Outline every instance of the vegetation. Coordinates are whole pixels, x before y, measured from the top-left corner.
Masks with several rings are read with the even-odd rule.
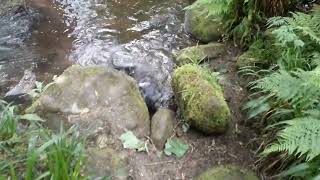
[[[253,81],[248,84],[252,93],[250,101],[243,108],[248,111],[248,118],[258,120],[265,130],[261,132],[265,134],[261,161],[264,169],[272,175],[276,175],[282,178],[297,179],[320,179],[320,148],[319,144],[320,120],[320,69],[319,65],[320,55],[320,13],[319,8],[313,8],[313,12],[303,8],[305,4],[310,5],[316,1],[300,0],[199,0],[189,8],[194,8],[200,4],[205,4],[208,9],[208,18],[221,15],[226,23],[225,30],[227,35],[245,47],[250,47],[248,52],[243,58],[249,56],[254,58],[240,65],[241,67],[246,63],[254,66],[241,68],[241,72],[253,77]],[[263,41],[266,36],[271,36],[271,41]]]
[[[59,180],[64,179],[68,180],[75,179],[87,179],[82,174],[85,159],[83,145],[83,140],[80,139],[75,128],[74,127],[65,132],[61,127],[61,131],[57,134],[45,128],[41,124],[41,118],[34,114],[18,115],[16,111],[17,107],[2,101],[1,100],[0,107],[0,170],[1,174],[0,178],[4,179],[6,177],[14,180],[19,179],[22,177],[27,180],[40,179],[48,179]]]
[[[263,125],[267,126],[266,133],[268,134],[267,138],[272,140],[271,144],[267,143],[265,149],[262,153],[265,162],[273,158],[273,162],[268,165],[268,170],[273,170],[277,169],[281,171],[280,176],[288,176],[294,179],[316,179],[320,177],[320,147],[318,146],[320,126],[320,113],[319,109],[320,91],[320,70],[318,66],[319,62],[320,28],[320,11],[315,11],[309,15],[301,12],[291,13],[291,17],[273,17],[268,20],[268,26],[273,29],[272,33],[276,40],[275,45],[282,49],[281,57],[275,62],[269,61],[274,64],[273,68],[268,70],[267,75],[256,80],[250,83],[253,98],[245,107],[249,113],[249,118],[258,117],[261,121]],[[275,132],[279,132],[277,138],[272,138]],[[278,160],[274,162],[275,156]]]
[[[199,0],[192,5],[187,8],[196,8],[197,6],[204,5],[208,8],[208,18],[213,17],[219,16],[223,17],[224,22],[226,31],[228,36],[232,38],[243,46],[249,45],[261,35],[261,31],[266,30],[264,25],[268,17],[271,17],[279,15],[286,15],[290,10],[294,10],[297,4],[302,3],[307,3],[312,0]]]

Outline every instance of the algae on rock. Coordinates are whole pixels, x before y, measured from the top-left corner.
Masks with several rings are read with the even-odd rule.
[[[214,168],[213,168],[206,171],[200,175],[197,179],[198,180],[259,180],[254,174],[254,173],[249,171],[240,169],[239,167],[233,166],[219,166]]]
[[[210,44],[203,45],[199,45],[191,47],[188,47],[179,51],[176,55],[176,63],[179,67],[180,66],[191,63],[192,64],[198,64],[205,60],[205,59],[209,59],[216,58],[225,53],[226,49],[224,44],[218,43],[208,43]]]
[[[187,64],[176,69],[173,76],[173,83],[172,83],[175,95],[176,101],[184,119],[194,127],[207,134],[214,133],[222,133],[226,131],[230,120],[230,111],[228,106],[224,98],[222,88],[218,85],[216,77],[215,77],[207,71],[198,66],[194,65]]]

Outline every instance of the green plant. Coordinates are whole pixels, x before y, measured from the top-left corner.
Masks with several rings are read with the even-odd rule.
[[[258,98],[256,98],[248,102],[244,109],[249,109],[249,116],[254,117],[258,115],[262,115],[265,119],[276,119],[276,123],[280,119],[286,119],[301,116],[304,110],[315,108],[319,105],[320,93],[320,73],[319,68],[312,71],[306,71],[300,70],[292,72],[288,72],[284,70],[281,70],[278,72],[273,73],[261,79],[252,82],[251,85],[252,85],[251,90],[255,91],[254,95],[262,95]]]
[[[282,126],[283,128],[278,134],[277,141],[273,143],[268,147],[264,150],[263,155],[269,155],[273,153],[285,152],[289,156],[296,157],[299,163],[294,163],[290,168],[280,174],[283,178],[285,176],[298,177],[308,179],[315,179],[320,177],[320,150],[319,146],[320,140],[320,122],[319,117],[320,111],[316,110],[311,113],[317,112],[318,117],[314,117],[306,112],[306,115],[303,117],[290,120],[277,124],[277,126]]]
[[[23,120],[38,122],[42,121],[42,119],[38,116],[35,114],[29,114],[19,115],[15,113],[16,106],[14,106],[11,104],[4,101],[0,101],[0,140],[7,140],[9,139],[16,134],[17,126],[18,121]]]
[[[48,168],[48,175],[50,179],[57,180],[62,180],[60,179],[69,180],[73,180],[84,179],[81,173],[83,169],[85,157],[84,155],[83,140],[80,140],[75,130],[71,128],[69,131],[65,132],[62,129],[59,134],[53,134],[45,136],[45,143],[37,150],[39,151],[44,150],[46,155],[47,159],[45,163]]]
[[[37,81],[35,82],[36,86],[35,88],[30,91],[32,92],[27,93],[33,98],[31,99],[35,99],[39,97],[41,93],[42,93],[47,90],[50,86],[54,84],[56,82],[52,82],[44,86],[43,82],[39,82]]]
[[[86,179],[86,177],[82,175],[85,159],[83,144],[84,140],[80,139],[76,129],[74,127],[65,132],[61,127],[61,130],[57,135],[43,127],[41,123],[42,119],[35,114],[30,114],[18,115],[15,110],[16,107],[1,100],[0,107],[0,113],[1,111],[0,122],[0,173],[9,177],[12,179],[17,179],[17,177],[23,177],[27,180],[40,179],[48,179],[59,180],[64,179],[68,180],[79,179]],[[23,124],[21,120],[27,120]]]
[[[316,10],[313,14],[296,13],[292,13],[292,17],[273,17],[268,20],[268,28],[275,28],[272,33],[273,33],[277,42],[276,44],[285,50],[282,55],[282,58],[280,58],[278,63],[280,67],[289,70],[293,70],[299,68],[310,69],[319,64],[319,55],[318,50],[320,47],[320,11]]]

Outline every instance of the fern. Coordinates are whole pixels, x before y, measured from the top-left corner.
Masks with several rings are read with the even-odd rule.
[[[289,43],[293,43],[295,47],[300,47],[304,46],[305,42],[310,41],[320,46],[320,11],[318,10],[311,14],[306,14],[298,12],[296,13],[292,13],[292,17],[278,17],[270,18],[267,23],[269,28],[280,27],[273,31],[281,45],[285,46]]]
[[[320,123],[319,119],[316,119],[312,117],[306,117],[302,118],[298,118],[288,121],[284,122],[287,126],[282,130],[281,130],[279,134],[279,138],[278,142],[273,144],[264,151],[264,154],[269,154],[273,152],[277,152],[286,151],[289,155],[300,156],[306,155],[306,161],[311,161],[316,157],[320,155]]]
[[[197,0],[196,2],[186,8],[187,9],[195,9],[201,7],[207,7],[207,12],[203,12],[206,13],[207,13],[207,17],[223,16],[227,15],[231,13],[230,9],[232,1],[234,0]]]
[[[283,108],[279,108],[284,106],[288,109],[292,109],[296,114],[300,114],[304,110],[309,109],[319,104],[320,94],[320,67],[312,71],[305,71],[301,70],[292,72],[289,72],[284,70],[280,70],[265,77],[261,79],[255,81],[251,83],[251,90],[256,91],[256,94],[264,95],[260,98],[250,101],[244,108],[249,109],[250,118],[260,114],[265,113],[269,111],[272,107],[279,110],[275,111],[275,112],[283,110]],[[262,111],[259,111],[257,112],[258,108]]]

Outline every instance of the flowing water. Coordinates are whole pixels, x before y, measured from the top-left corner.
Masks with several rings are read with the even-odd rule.
[[[154,109],[160,107],[168,107],[172,98],[172,90],[170,85],[173,68],[173,53],[190,43],[183,30],[183,8],[189,3],[185,0],[159,0],[155,1],[147,0],[52,0],[28,0],[27,3],[41,16],[37,22],[31,21],[36,27],[25,28],[25,36],[19,43],[19,47],[9,47],[3,44],[1,40],[5,37],[4,33],[16,28],[11,17],[7,20],[0,19],[0,23],[13,24],[6,29],[0,27],[0,47],[1,59],[0,72],[3,78],[9,79],[21,77],[25,69],[33,69],[41,80],[46,79],[54,74],[58,74],[72,63],[83,65],[101,65],[115,68],[124,71],[136,79],[149,107]],[[11,48],[13,53],[3,56],[1,50]]]

